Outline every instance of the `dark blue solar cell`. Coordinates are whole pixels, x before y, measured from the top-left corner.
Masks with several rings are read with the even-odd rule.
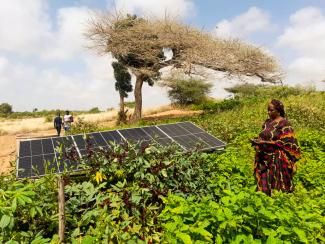
[[[27,178],[31,177],[32,166],[31,165],[31,157],[23,157],[18,159],[18,178]]]
[[[158,127],[162,130],[170,137],[185,135],[191,134],[190,133],[190,132],[180,126],[176,124],[170,124],[166,125],[160,125],[156,127]]]
[[[47,168],[48,173],[49,172],[58,173],[58,167],[56,159],[55,154],[48,154],[44,155],[44,161]]]
[[[224,147],[226,146],[225,143],[219,140],[211,135],[207,133],[197,133],[199,134],[195,134],[195,136],[202,140],[211,147]]]
[[[108,146],[108,145],[105,140],[99,132],[95,132],[97,133],[91,133],[92,136],[98,146],[104,147]]]
[[[159,138],[155,140],[161,145],[164,146],[168,146],[172,144],[173,143],[172,139],[168,138]]]
[[[43,152],[43,154],[49,154],[54,153],[53,142],[52,144],[52,139],[48,138],[50,139],[43,139],[41,140]]]
[[[88,146],[90,148],[96,148],[98,147],[97,143],[92,134],[87,134],[86,137],[86,147]]]
[[[115,142],[116,144],[120,144],[123,140],[123,139],[120,134],[116,131],[106,131],[104,132],[100,132],[104,139],[108,142]]]
[[[22,141],[20,142],[19,151],[19,156],[22,157],[31,156],[31,146],[30,141]]]
[[[86,148],[86,143],[82,135],[77,135],[73,136],[73,137],[76,143],[78,148],[81,150]]]
[[[62,144],[63,146],[63,139],[60,137],[54,137],[56,138],[52,138],[53,143],[53,147],[56,148],[60,146]]]
[[[160,130],[155,126],[151,126],[149,127],[143,127],[142,129],[153,138],[165,138],[168,136]]]
[[[203,148],[209,147],[208,144],[207,144],[193,135],[187,135],[183,136],[173,137],[174,140],[187,150],[190,150],[198,148],[198,149]]]
[[[136,141],[147,140],[151,139],[151,136],[146,133],[145,131],[140,128],[133,128],[129,129],[119,130],[119,131],[127,140]]]
[[[40,176],[45,174],[45,167],[43,157],[44,156],[41,155],[37,156],[32,156],[32,176]]]
[[[32,156],[41,155],[43,154],[41,140],[31,140],[31,146]]]
[[[177,123],[177,125],[185,129],[191,133],[193,134],[196,133],[203,133],[201,132],[207,133],[204,130],[189,122],[181,122]]]
[[[60,173],[67,171],[67,172],[77,170],[79,165],[80,165],[79,159],[74,159],[70,157],[68,158],[64,155],[60,156],[59,155],[58,162],[59,172],[62,172]]]

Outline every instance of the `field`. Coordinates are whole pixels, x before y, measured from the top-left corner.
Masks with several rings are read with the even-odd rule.
[[[0,173],[9,171],[10,165],[10,161],[14,161],[16,154],[16,144],[19,139],[40,137],[55,136],[56,132],[53,126],[53,122],[47,122],[47,117],[40,117],[36,118],[26,118],[6,119],[2,118],[0,121]],[[115,126],[116,123],[117,113],[116,109],[111,111],[96,113],[83,113],[75,116],[75,121],[77,124],[80,120],[92,125],[97,128],[110,128]],[[160,106],[162,107],[153,108],[144,110],[144,119],[151,119],[167,117],[178,117],[200,113],[196,111],[182,110],[174,106]],[[129,114],[132,114],[132,109],[129,109]]]
[[[220,154],[195,152],[185,154],[174,147],[163,148],[153,145],[146,147],[131,144],[115,145],[110,153],[103,151],[89,151],[89,157],[82,163],[92,167],[86,175],[75,177],[65,174],[66,220],[65,238],[67,243],[151,243],[155,242],[172,243],[325,243],[325,93],[295,88],[242,86],[233,90],[237,95],[235,99],[217,102],[211,101],[191,108],[204,111],[203,114],[188,117],[144,120],[128,126],[137,126],[180,121],[191,121],[228,143],[227,149]],[[16,180],[12,175],[3,176],[0,180],[0,242],[17,243],[58,243],[57,175],[50,174],[37,180]],[[248,140],[253,137],[260,131],[262,123],[267,117],[266,107],[271,98],[278,98],[285,104],[288,118],[293,123],[303,156],[297,164],[298,170],[294,178],[295,191],[289,194],[275,191],[271,197],[257,191],[253,174],[254,151]],[[98,127],[86,126],[75,128],[74,132],[98,130]],[[107,129],[106,125],[98,126],[102,129]]]

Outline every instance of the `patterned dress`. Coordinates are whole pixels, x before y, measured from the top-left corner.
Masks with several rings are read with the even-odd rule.
[[[262,191],[269,195],[271,195],[273,189],[281,190],[287,192],[292,192],[293,190],[292,178],[296,168],[295,162],[300,158],[300,150],[297,143],[293,129],[287,119],[283,119],[279,121],[273,121],[269,119],[263,124],[263,129],[259,135],[259,139],[267,141],[271,141],[275,144],[260,144],[256,152],[254,173],[257,184],[257,191]]]

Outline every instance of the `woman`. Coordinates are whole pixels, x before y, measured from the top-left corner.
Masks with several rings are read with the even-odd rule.
[[[251,139],[252,143],[255,147],[256,151],[254,172],[257,183],[257,191],[262,191],[269,195],[271,195],[273,189],[281,190],[287,192],[292,192],[293,190],[292,178],[296,168],[295,163],[300,157],[300,152],[295,135],[290,123],[285,117],[284,105],[280,101],[273,99],[268,105],[268,111],[269,119],[266,120],[259,135],[258,139]]]

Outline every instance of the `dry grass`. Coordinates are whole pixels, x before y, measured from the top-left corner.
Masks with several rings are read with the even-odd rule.
[[[5,121],[5,120],[0,121],[0,135],[16,135],[29,133],[41,131],[53,130],[53,122],[45,122],[45,118],[40,118],[15,119]],[[75,117],[75,122],[82,118],[85,122],[98,123],[102,125],[114,125],[117,118],[117,110],[113,110],[111,111],[104,112],[93,114],[83,114]],[[155,114],[166,111],[176,109],[171,106],[160,106],[162,107],[153,108],[144,110],[144,116]],[[130,116],[133,112],[133,109],[129,109],[128,113]]]
[[[171,105],[164,105],[166,106],[162,106],[154,108],[144,110],[143,115],[144,116],[146,116],[159,113],[171,110],[173,110],[176,108]]]
[[[111,121],[116,119],[118,111],[116,110],[112,110],[110,111],[104,112],[92,114],[83,114],[76,117],[76,121],[81,118],[86,121],[89,122],[93,122],[91,123],[97,122],[99,123],[105,121]]]
[[[2,134],[10,135],[29,132],[40,130],[47,130],[53,127],[52,123],[48,122],[46,123],[44,118],[28,118],[26,119],[18,119],[6,121],[1,121],[0,124],[0,131],[2,131]]]

